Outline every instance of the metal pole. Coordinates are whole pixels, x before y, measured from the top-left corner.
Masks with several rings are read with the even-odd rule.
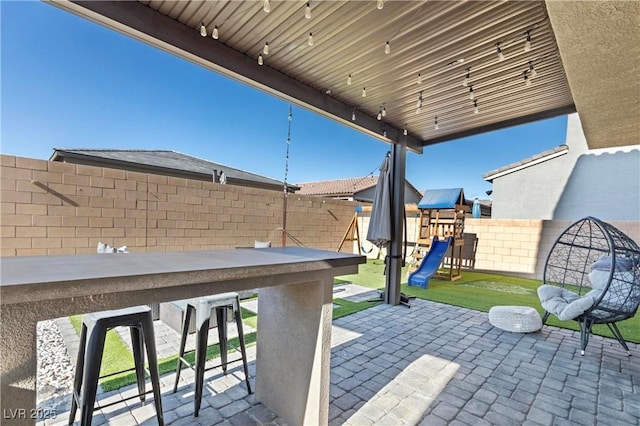
[[[403,262],[402,256],[404,205],[404,199],[406,155],[406,136],[400,136],[400,140],[392,145],[391,154],[391,195],[392,203],[391,220],[391,240],[387,247],[388,259],[386,281],[385,303],[393,305],[400,305],[401,297],[401,270]]]

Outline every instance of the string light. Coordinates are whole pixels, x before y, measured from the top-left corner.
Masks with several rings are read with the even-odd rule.
[[[313,46],[314,42],[312,33],[309,33],[308,40],[308,44],[309,46]]]
[[[265,44],[263,48],[263,53],[266,55],[270,54],[269,53],[269,46],[268,42],[265,42]]]
[[[477,104],[477,100],[474,100],[474,114],[478,114],[479,112],[479,108]]]
[[[387,138],[385,137],[387,137],[387,133],[386,128],[381,129],[383,130],[383,137]]]
[[[422,105],[423,103],[423,93],[421,90],[416,106],[416,115],[419,114],[420,114]]]
[[[263,64],[263,59],[262,54],[259,54],[257,61],[258,65],[262,66]]]
[[[382,117],[386,117],[387,114],[385,105],[383,102],[381,109],[381,111]]]
[[[356,120],[356,109],[354,108],[353,107],[351,119],[355,122]]]
[[[376,120],[381,120],[382,118],[382,107],[380,107],[379,110],[378,114],[376,118],[378,119]]]
[[[474,92],[473,87],[471,84],[469,87],[469,98],[470,100],[474,100],[475,96]]]
[[[263,0],[263,9],[265,13],[269,13],[271,9],[270,6],[270,1],[268,0]]]
[[[388,40],[385,45],[385,54],[389,54],[391,51],[390,47],[390,43]]]
[[[437,130],[439,129],[438,118],[439,117],[435,116],[434,125],[434,129]]]
[[[418,85],[422,84],[422,78],[420,73],[418,73],[417,79],[417,83]]]
[[[530,80],[528,75],[527,74],[528,71],[526,69],[523,73],[523,77],[526,86],[531,86],[531,80]]]
[[[378,10],[382,10],[384,6],[384,1],[382,0],[378,0],[377,3],[377,8]]]
[[[347,80],[347,85],[351,85],[352,83],[352,78],[351,74],[349,74]]]
[[[214,28],[212,32],[212,38],[217,40],[219,37],[218,27],[216,26],[214,26]]]
[[[530,78],[536,78],[538,74],[536,70],[534,68],[533,62],[531,61],[529,61],[529,66]]]
[[[367,96],[366,92],[366,88],[363,88],[362,91],[362,96],[363,98]]]
[[[207,35],[207,31],[205,26],[204,23],[202,23],[200,29],[200,34],[202,37],[206,37]]]
[[[466,75],[464,79],[463,80],[462,85],[463,87],[467,87],[469,85],[470,81],[470,67],[469,67],[467,68],[466,69]]]
[[[526,38],[524,46],[524,52],[529,52],[531,48],[531,39],[530,30],[529,30],[525,32]]]
[[[307,2],[305,10],[305,18],[307,19],[311,19],[311,11],[310,2]]]
[[[505,57],[500,46],[500,42],[496,43],[496,52],[498,56],[498,61],[501,62],[505,59]]]
[[[407,128],[404,128],[403,131],[403,135],[406,136],[408,135],[408,131]]]

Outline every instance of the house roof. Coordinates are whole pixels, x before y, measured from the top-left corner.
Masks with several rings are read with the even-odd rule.
[[[569,149],[568,145],[564,144],[559,146],[508,165],[499,168],[483,175],[483,179],[490,182],[494,179],[516,171],[565,154],[567,153]]]
[[[454,208],[456,204],[463,204],[465,200],[462,188],[453,188],[449,189],[436,189],[426,190],[423,198],[418,204],[418,209],[450,209]]]
[[[375,186],[378,180],[378,176],[368,176],[364,177],[361,177],[342,179],[301,183],[297,185],[301,188],[297,193],[299,194],[317,196],[352,196],[361,191]]]
[[[121,166],[141,166],[159,171],[184,173],[213,178],[213,171],[223,172],[230,183],[252,182],[268,186],[282,187],[283,182],[253,173],[189,155],[170,150],[131,150],[109,149],[67,149],[55,148],[49,161],[62,161],[65,157]],[[289,185],[291,190],[297,190],[297,186]]]

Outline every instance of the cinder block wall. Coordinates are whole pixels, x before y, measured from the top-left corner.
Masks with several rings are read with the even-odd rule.
[[[130,251],[138,252],[218,249],[253,246],[254,240],[269,241],[280,247],[282,238],[283,192],[272,191],[111,169],[0,155],[0,255],[14,256],[95,253],[98,242],[102,241],[116,247],[127,245]],[[294,239],[307,247],[336,250],[353,215],[355,203],[343,201],[312,198],[290,194],[287,203],[288,246],[296,245]]]

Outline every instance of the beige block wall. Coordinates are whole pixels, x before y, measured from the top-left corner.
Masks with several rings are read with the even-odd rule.
[[[172,251],[218,249],[253,246],[254,240],[271,241],[274,246],[282,246],[283,193],[279,192],[97,167],[53,162],[27,158],[0,155],[0,255],[7,256],[95,253],[98,242],[104,242],[116,247],[127,245],[131,252]],[[353,215],[355,203],[343,201],[312,198],[290,194],[287,201],[287,229],[290,236],[286,245],[296,245],[294,239],[307,247],[332,250],[337,248]]]

